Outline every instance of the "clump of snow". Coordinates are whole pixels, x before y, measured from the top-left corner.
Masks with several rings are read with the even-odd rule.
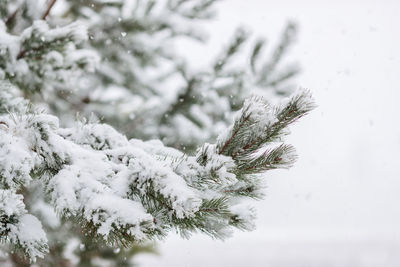
[[[133,236],[137,240],[145,240],[147,237],[143,230],[149,230],[142,226],[143,224],[152,225],[153,221],[152,215],[148,214],[140,202],[122,198],[112,194],[98,194],[89,199],[84,212],[84,216],[96,225],[100,225],[97,231],[100,235],[108,236],[112,230],[117,231],[121,228],[127,228],[127,233]]]
[[[12,121],[5,117],[0,116],[0,120],[5,127],[0,128],[0,172],[1,176],[0,184],[7,188],[16,188],[20,185],[27,185],[31,181],[30,172],[34,165],[33,154],[29,148],[29,144],[22,138],[18,134],[18,129],[11,127]]]
[[[16,194],[16,192],[12,190],[8,190],[0,189],[0,216],[4,216],[9,217],[14,216],[18,217],[25,213],[26,213],[25,206],[23,202],[23,196],[19,194]],[[4,229],[0,228],[0,232],[4,232]],[[1,228],[4,225],[0,225]]]
[[[39,220],[35,216],[28,214],[24,214],[19,220],[18,224],[9,235],[9,238],[18,242],[24,249],[31,259],[35,259],[37,257],[43,258],[46,252],[48,252],[47,245],[47,238],[45,233]]]
[[[59,132],[63,137],[74,142],[74,143],[84,145],[88,145],[97,150],[113,149],[114,148],[129,146],[129,143],[126,137],[116,131],[115,129],[108,125],[104,124],[86,124],[80,123],[72,128],[60,129]]]
[[[142,150],[134,147],[125,147],[108,151],[107,153],[115,159],[118,159],[127,166],[128,170],[127,172],[121,172],[117,174],[117,180],[122,179],[128,179],[130,184],[134,185],[142,195],[146,195],[148,190],[153,190],[167,199],[171,201],[172,208],[178,218],[181,218],[193,215],[198,209],[201,203],[201,199],[188,187],[184,179],[171,170],[168,166],[166,162],[159,161],[152,159],[150,155],[146,153]]]
[[[32,26],[26,29],[21,35],[22,42],[29,40],[35,40],[38,42],[30,42],[29,45],[31,46],[38,47],[44,43],[51,43],[58,40],[66,38],[70,41],[72,41],[78,44],[82,42],[87,40],[88,36],[86,27],[83,23],[75,22],[69,24],[65,26],[53,29],[50,28],[46,21],[42,20],[38,20],[33,22]]]
[[[23,200],[23,196],[18,194],[12,190],[6,190],[0,189],[0,220],[1,218],[0,229],[1,237],[22,248],[33,262],[38,257],[43,257],[47,250],[47,239],[45,233],[39,220],[35,217],[33,215],[27,214]]]

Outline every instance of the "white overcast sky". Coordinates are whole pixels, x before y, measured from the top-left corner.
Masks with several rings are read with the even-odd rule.
[[[161,257],[139,256],[138,261],[143,267],[154,266],[246,266],[319,266],[400,266],[400,255],[395,255],[400,249],[400,126],[399,122],[400,108],[400,1],[288,0],[273,1],[261,0],[225,0],[220,3],[218,19],[205,27],[211,32],[209,45],[196,51],[186,51],[187,55],[202,63],[229,39],[236,26],[245,25],[256,35],[266,36],[273,43],[287,20],[292,18],[300,24],[299,37],[291,56],[301,64],[303,71],[298,80],[298,85],[312,90],[319,108],[293,126],[289,140],[298,149],[299,159],[295,166],[288,171],[277,171],[266,175],[268,187],[266,199],[257,204],[259,217],[256,231],[248,233],[236,233],[234,237],[224,242],[216,241],[198,235],[188,241],[172,236],[159,245]]]

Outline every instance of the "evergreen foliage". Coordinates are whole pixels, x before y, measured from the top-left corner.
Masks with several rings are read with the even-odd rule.
[[[243,29],[238,29],[232,40],[206,69],[196,70],[171,48],[183,37],[204,41],[204,34],[196,30],[198,21],[211,19],[214,15],[214,0],[189,0],[143,1],[127,0],[105,1],[101,0],[61,1],[57,10],[57,1],[9,0],[0,2],[0,161],[0,230],[3,250],[10,252],[0,256],[6,262],[22,266],[39,258],[41,266],[69,265],[96,266],[96,260],[108,262],[110,266],[129,266],[131,257],[140,249],[137,244],[165,237],[172,230],[186,237],[197,231],[221,239],[228,237],[234,228],[249,230],[254,228],[255,210],[243,200],[262,198],[262,174],[271,169],[291,167],[296,158],[294,148],[283,141],[289,125],[312,110],[315,106],[308,90],[301,90],[279,104],[273,105],[267,98],[287,95],[292,92],[291,79],[299,71],[295,64],[280,67],[283,56],[295,37],[296,26],[290,22],[284,31],[280,42],[267,60],[261,54],[266,41],[258,40],[251,50],[249,63],[238,65],[233,62],[249,35]],[[176,93],[171,97],[166,96],[170,88]],[[91,120],[83,119],[92,114]]]

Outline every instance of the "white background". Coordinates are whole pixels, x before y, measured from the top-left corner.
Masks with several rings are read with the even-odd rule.
[[[218,19],[204,26],[211,33],[209,45],[182,52],[200,63],[213,57],[218,50],[230,37],[236,26],[245,25],[257,36],[266,36],[274,44],[287,19],[296,19],[300,27],[298,42],[292,50],[291,57],[300,62],[303,72],[297,80],[299,86],[312,89],[319,108],[293,126],[289,141],[298,149],[299,159],[293,169],[268,173],[265,178],[268,184],[266,199],[257,204],[258,210],[257,230],[252,232],[236,232],[234,237],[224,242],[199,235],[185,241],[172,235],[159,245],[160,256],[139,255],[136,260],[142,267],[159,266],[291,266],[341,266],[400,266],[400,118],[400,37],[400,1],[357,1],[285,0],[277,1],[255,0],[227,0],[218,4]]]

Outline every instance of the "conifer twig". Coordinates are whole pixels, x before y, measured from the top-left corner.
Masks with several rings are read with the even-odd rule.
[[[18,12],[19,8],[18,8],[6,19],[5,23],[7,26],[11,23],[16,16]]]
[[[46,11],[42,17],[42,18],[44,21],[49,14],[52,8],[57,0],[52,0],[49,5]]]
[[[250,115],[248,115],[241,123],[232,135],[225,143],[224,145],[221,149],[218,154],[223,154],[225,150],[232,141],[232,140],[236,135],[245,122],[250,118]]]

